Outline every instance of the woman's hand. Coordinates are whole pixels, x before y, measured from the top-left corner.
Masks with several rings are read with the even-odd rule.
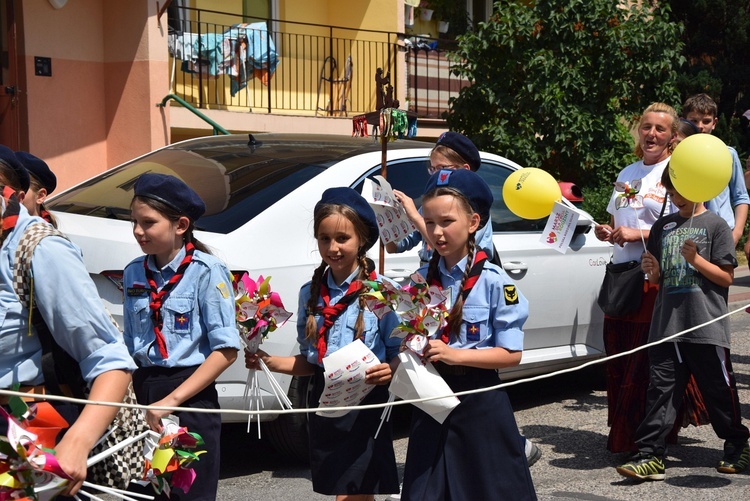
[[[641,230],[627,227],[623,226],[620,226],[612,231],[611,238],[611,242],[622,246],[628,242],[642,241],[640,240],[647,237],[643,234]]]
[[[392,378],[392,367],[387,363],[381,363],[366,370],[365,382],[368,384],[381,385],[388,384]]]
[[[610,225],[606,224],[600,225],[595,225],[595,235],[599,240],[604,241],[612,242],[611,236],[613,231]]]

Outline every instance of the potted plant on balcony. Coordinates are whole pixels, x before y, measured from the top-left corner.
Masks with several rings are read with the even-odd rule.
[[[438,31],[441,33],[447,33],[450,29],[452,33],[457,34],[465,32],[469,26],[468,15],[466,8],[465,3],[453,0],[425,0],[424,2],[433,12],[434,17],[438,22]]]
[[[419,5],[419,11],[420,19],[424,21],[431,21],[434,11],[430,4],[427,0],[422,0]]]

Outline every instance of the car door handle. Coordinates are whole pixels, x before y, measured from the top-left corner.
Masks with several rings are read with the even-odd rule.
[[[385,270],[383,275],[392,280],[400,283],[404,283],[410,280],[410,276],[414,273],[414,270],[396,269],[391,270]]]
[[[505,271],[510,272],[519,272],[528,270],[528,265],[523,262],[503,262],[502,266]]]

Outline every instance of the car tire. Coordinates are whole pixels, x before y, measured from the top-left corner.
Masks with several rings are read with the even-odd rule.
[[[294,413],[281,415],[275,420],[264,423],[265,433],[273,447],[284,456],[309,464],[309,446],[308,413]],[[288,392],[288,396],[295,409],[307,408],[307,400],[312,387],[312,377],[308,376],[303,377],[294,376],[291,381]]]

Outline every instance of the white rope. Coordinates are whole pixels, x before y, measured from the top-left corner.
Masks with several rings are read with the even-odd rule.
[[[678,337],[721,320],[749,308],[750,304],[747,304],[716,318],[654,342],[645,344],[631,350],[590,361],[574,367],[532,377],[501,383],[497,385],[443,395],[423,398],[355,406],[327,407],[325,411],[341,411],[383,408],[392,406],[412,404],[452,397],[457,397],[509,387],[550,378],[563,374],[575,372],[617,358],[629,355],[672,340]],[[96,405],[147,410],[164,410],[173,412],[218,413],[249,416],[250,415],[275,415],[318,412],[319,408],[260,410],[218,409],[192,408],[129,404],[118,402],[95,401],[55,395],[40,395],[35,394],[34,398],[47,400],[68,402],[85,405]],[[28,394],[4,389],[0,389],[0,395],[28,397]]]

